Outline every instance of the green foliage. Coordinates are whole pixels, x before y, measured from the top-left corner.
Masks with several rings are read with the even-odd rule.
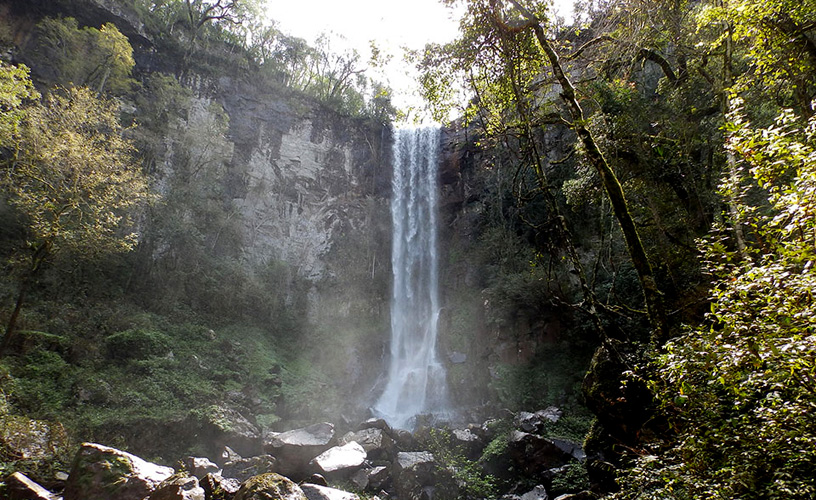
[[[169,338],[161,332],[151,330],[137,329],[122,331],[106,337],[105,342],[108,354],[113,360],[144,359],[153,356],[166,355],[169,351]]]
[[[816,187],[816,118],[805,123],[788,110],[782,113],[775,126],[759,130],[735,113],[730,126],[733,133],[731,147],[747,163],[756,181],[766,189],[774,212],[758,217],[754,231],[757,239],[749,260],[743,260],[715,239],[705,244],[709,267],[716,280],[712,296],[710,327],[691,330],[669,345],[656,363],[660,374],[656,388],[678,434],[670,448],[638,460],[624,480],[625,490],[618,498],[709,498],[716,495],[728,498],[812,498],[816,491],[811,472],[816,465],[816,427],[809,415],[816,406],[816,346],[813,292],[816,286],[812,266],[814,259],[814,191]]]
[[[0,147],[6,148],[11,146],[12,142],[19,132],[18,126],[25,115],[23,104],[29,101],[39,99],[39,94],[34,88],[29,75],[30,69],[24,65],[12,66],[0,61]]]
[[[131,249],[137,240],[135,232],[122,234],[121,229],[129,226],[130,210],[149,198],[146,179],[132,159],[133,146],[123,137],[115,102],[96,98],[92,90],[76,88],[50,94],[43,104],[36,104],[27,109],[18,134],[0,138],[0,142],[12,150],[12,155],[4,160],[0,184],[9,196],[10,203],[26,216],[32,243],[60,249],[69,249],[88,255]]]
[[[587,471],[583,463],[572,461],[564,466],[562,471],[554,476],[550,490],[553,495],[557,495],[565,493],[570,493],[583,491],[590,489],[590,483]]]
[[[462,499],[483,498],[495,498],[497,493],[497,480],[492,476],[483,472],[477,462],[468,459],[461,445],[457,445],[456,441],[451,432],[445,429],[430,429],[428,439],[425,445],[432,454],[439,465],[449,471],[460,487],[458,498]]]
[[[92,87],[98,92],[108,91],[113,94],[119,95],[130,91],[135,82],[130,76],[135,63],[132,54],[133,50],[127,38],[112,23],[106,23],[100,28],[86,27],[80,28],[76,20],[72,18],[46,18],[38,24],[37,46],[34,50],[35,57],[43,63],[48,64],[48,73],[52,72],[53,82],[63,85]]]

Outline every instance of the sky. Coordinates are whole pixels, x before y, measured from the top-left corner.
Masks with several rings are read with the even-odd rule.
[[[416,86],[412,68],[404,62],[401,48],[420,49],[428,43],[444,43],[453,39],[457,35],[458,15],[435,0],[267,0],[267,15],[278,23],[278,28],[285,33],[303,38],[311,43],[322,33],[334,33],[333,39],[339,44],[345,39],[351,48],[355,48],[366,62],[370,56],[370,41],[375,40],[379,48],[393,57],[384,74],[374,75],[376,79],[388,84],[395,91],[394,102],[398,107],[421,106],[421,101],[416,93]],[[555,0],[557,14],[570,19],[573,0]]]

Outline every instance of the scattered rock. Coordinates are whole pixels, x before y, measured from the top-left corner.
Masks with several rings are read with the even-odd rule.
[[[584,491],[579,493],[571,494],[564,494],[554,499],[556,500],[594,500],[598,498],[595,494],[589,491]]]
[[[219,473],[219,467],[207,458],[197,457],[187,457],[184,461],[185,466],[190,473],[192,475],[201,480],[208,474],[213,473]]]
[[[586,461],[586,454],[580,444],[568,440],[553,438],[548,439],[556,446],[564,452],[570,455],[577,460],[581,462]]]
[[[520,496],[520,500],[548,500],[549,496],[544,486],[542,485],[538,485],[530,491]]]
[[[328,486],[328,482],[324,476],[320,474],[313,474],[303,482],[306,483],[322,486]]]
[[[355,441],[349,443],[331,448],[314,458],[310,463],[317,468],[319,473],[330,475],[336,477],[347,477],[362,466],[367,456],[366,452],[360,444]]]
[[[5,414],[0,420],[0,445],[8,455],[24,460],[46,460],[53,459],[56,450],[61,447],[67,446],[67,437],[61,425],[53,425],[43,421],[33,420],[23,416]]]
[[[32,480],[20,472],[15,472],[6,479],[6,491],[8,500],[52,500],[56,499],[56,495]]]
[[[176,474],[162,482],[149,496],[149,500],[205,500],[205,490],[200,486],[197,478],[186,474]]]
[[[75,458],[64,493],[64,500],[109,500],[113,498],[120,500],[143,500],[163,481],[174,474],[174,469],[147,462],[138,457],[116,449],[93,443],[83,443]]]
[[[371,418],[362,423],[358,426],[358,430],[373,428],[379,429],[385,432],[390,434],[392,430],[391,428],[384,419],[376,418]]]
[[[245,458],[241,458],[235,461],[224,464],[221,474],[223,477],[234,478],[241,482],[245,481],[251,477],[262,474],[274,472],[278,472],[278,462],[275,457],[268,455],[260,455],[255,457]]]
[[[507,445],[501,453],[482,463],[483,469],[488,473],[503,479],[514,479],[520,474],[529,478],[538,478],[549,469],[560,467],[573,459],[571,454],[563,450],[549,439],[533,434],[517,431],[513,431],[508,438]]]
[[[466,457],[471,460],[476,460],[481,456],[482,452],[486,446],[486,442],[470,429],[455,429],[450,432],[454,441],[454,445],[462,449]]]
[[[435,483],[435,473],[437,466],[433,455],[428,452],[399,452],[394,465],[394,487],[398,498],[402,500],[419,500],[431,493],[430,489]]]
[[[197,423],[201,426],[200,439],[205,442],[215,443],[218,448],[222,446],[227,447],[244,456],[254,456],[263,452],[261,433],[259,429],[239,412],[232,408],[225,406],[215,406]]]
[[[307,464],[318,455],[327,450],[334,436],[334,426],[329,423],[320,423],[303,428],[268,436],[269,441],[265,445],[265,450],[279,459],[279,472],[289,477],[297,478],[302,477],[306,474]]]
[[[358,495],[341,490],[313,484],[303,484],[301,487],[308,500],[359,500]]]
[[[352,442],[358,442],[366,452],[369,459],[374,460],[384,460],[391,461],[395,458],[397,450],[395,441],[384,431],[378,428],[367,428],[354,432],[350,432],[345,435],[339,440],[339,444],[343,445]]]
[[[465,353],[457,352],[451,352],[448,356],[449,361],[453,364],[464,364],[467,360],[467,356]]]
[[[229,462],[234,462],[238,461],[242,459],[242,457],[228,446],[224,446],[219,456],[221,465],[225,464]]]
[[[240,482],[234,478],[225,478],[220,475],[209,473],[201,480],[200,484],[204,491],[206,500],[231,500],[240,488]]]
[[[243,483],[235,495],[233,500],[308,500],[301,488],[292,481],[278,474],[272,473],[268,473],[255,476]]]
[[[534,413],[526,412],[519,412],[516,416],[514,422],[515,426],[520,430],[524,432],[535,433],[543,433],[547,424],[555,423],[559,420],[562,414],[561,410],[555,407],[549,407],[543,410],[540,410]]]

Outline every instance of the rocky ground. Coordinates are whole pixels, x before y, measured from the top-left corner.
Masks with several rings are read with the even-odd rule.
[[[579,491],[590,487],[585,475],[581,476],[587,458],[581,446],[568,440],[548,437],[547,429],[561,418],[561,411],[553,407],[533,413],[521,412],[503,420],[493,420],[460,428],[432,428],[419,421],[416,432],[393,429],[380,419],[370,419],[343,435],[337,433],[333,424],[324,422],[280,433],[268,432],[257,444],[260,453],[242,457],[227,442],[217,457],[186,457],[174,468],[155,464],[121,450],[95,443],[83,443],[77,452],[69,474],[58,474],[49,491],[17,471],[5,480],[10,500],[240,500],[261,499],[312,500],[344,500],[377,499],[422,500],[468,498],[502,498],[508,500],[534,500],[595,498],[591,491]],[[254,447],[237,433],[233,444],[244,450]]]

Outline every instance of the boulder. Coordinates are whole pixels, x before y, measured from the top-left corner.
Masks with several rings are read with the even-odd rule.
[[[559,420],[562,414],[561,410],[555,407],[549,407],[543,410],[540,410],[534,413],[526,412],[519,412],[514,419],[514,423],[517,428],[523,432],[536,433],[543,433],[547,424],[555,423]]]
[[[307,500],[303,490],[294,482],[278,474],[272,473],[258,475],[253,477],[244,482],[234,496],[233,500]]]
[[[388,467],[381,466],[370,468],[364,468],[359,470],[350,477],[350,481],[361,491],[378,491],[384,488],[388,479],[390,478],[390,472]]]
[[[373,428],[379,429],[385,432],[390,434],[392,430],[391,428],[385,420],[380,418],[372,418],[365,421],[358,426],[358,430]]]
[[[215,443],[215,449],[228,447],[243,456],[254,456],[263,452],[263,440],[259,428],[251,422],[238,411],[226,406],[212,406],[205,415],[198,417],[200,429],[199,439],[204,443]]]
[[[7,500],[53,500],[57,498],[54,494],[29,478],[20,472],[15,472],[5,479]]]
[[[114,498],[118,500],[143,500],[165,480],[174,474],[174,469],[147,462],[140,458],[122,451],[95,443],[83,443],[75,457],[63,496],[65,500],[108,500]]]
[[[378,460],[393,461],[396,455],[397,449],[395,441],[382,429],[372,427],[353,432],[349,432],[339,440],[339,444],[343,445],[351,442],[358,442],[366,452],[369,460]]]
[[[360,468],[366,460],[367,454],[365,450],[360,444],[355,441],[349,443],[331,448],[314,458],[309,464],[316,468],[318,473],[334,478],[347,477]]]
[[[399,452],[394,463],[394,486],[397,496],[401,500],[418,500],[430,494],[435,482],[435,473],[437,469],[437,464],[434,457],[430,452]]]
[[[278,462],[276,458],[269,455],[261,455],[248,458],[243,458],[224,464],[221,473],[223,477],[236,479],[241,483],[253,476],[273,472],[278,472]]]
[[[206,500],[231,500],[240,487],[240,483],[237,479],[231,478],[225,478],[218,474],[209,473],[199,482],[204,491]]]
[[[480,437],[470,429],[453,429],[451,432],[454,446],[460,448],[468,459],[475,460],[479,458],[487,444],[485,440]]]
[[[218,466],[207,458],[197,457],[191,457],[186,458],[184,461],[184,465],[189,472],[199,480],[203,479],[207,474],[214,473],[219,473],[220,469]]]
[[[149,496],[149,500],[205,500],[205,490],[200,486],[197,478],[186,474],[176,474],[162,482]]]
[[[341,490],[313,484],[304,484],[300,486],[308,500],[359,500],[359,496],[355,494]]]
[[[265,450],[279,459],[279,472],[289,477],[302,478],[308,475],[307,464],[314,458],[328,449],[334,436],[334,426],[329,423],[320,423],[306,427],[268,436],[268,441],[265,445]]]
[[[520,500],[549,500],[549,496],[544,486],[542,485],[537,485],[531,490],[524,494],[520,496]]]
[[[23,460],[35,460],[46,461],[54,459],[55,451],[62,447],[67,446],[68,439],[62,426],[50,424],[39,420],[33,420],[23,416],[4,414],[0,419],[0,445],[8,455]]]
[[[574,458],[571,454],[563,450],[549,439],[536,435],[519,431],[513,431],[508,438],[507,445],[501,453],[490,458],[482,464],[483,469],[488,473],[500,478],[508,480],[515,479],[520,475],[530,478],[539,478],[549,469],[561,467]]]

